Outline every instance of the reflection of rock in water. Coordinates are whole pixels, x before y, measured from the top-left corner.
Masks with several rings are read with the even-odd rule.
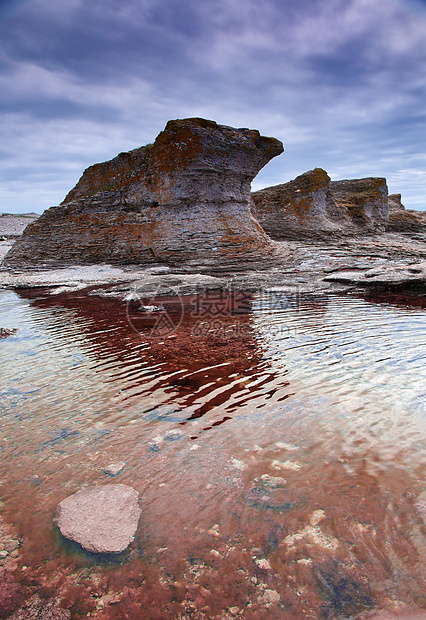
[[[40,319],[46,327],[56,333],[71,329],[75,331],[82,350],[98,363],[112,358],[121,367],[116,379],[119,383],[123,368],[128,366],[131,371],[121,387],[124,399],[149,395],[145,387],[147,368],[160,364],[156,387],[160,386],[185,399],[185,409],[197,402],[200,406],[186,415],[179,406],[168,406],[167,412],[163,408],[156,417],[173,416],[182,422],[186,419],[195,419],[228,400],[233,393],[239,393],[250,380],[263,373],[270,379],[260,346],[254,337],[252,322],[249,312],[252,304],[252,295],[246,293],[217,291],[177,298],[163,297],[136,300],[127,304],[123,302],[84,293],[63,293],[53,296],[34,289],[20,289],[19,296],[30,299],[33,306],[41,311]],[[166,316],[170,328],[164,335],[157,332],[159,316]],[[212,424],[217,425],[231,418],[226,416]]]
[[[388,286],[388,290],[379,289],[379,290],[372,289],[357,293],[358,297],[375,304],[381,304],[404,308],[413,308],[417,307],[422,308],[426,308],[426,297],[424,293],[424,286],[418,295],[412,292],[399,292],[391,291]]]
[[[252,294],[219,292],[175,298],[170,297],[149,298],[156,302],[156,306],[145,306],[142,299],[127,304],[119,300],[91,295],[85,291],[76,293],[45,294],[39,289],[18,289],[18,293],[22,298],[30,299],[33,306],[44,311],[41,317],[48,329],[59,331],[61,327],[71,327],[70,318],[75,321],[75,329],[82,337],[82,347],[87,341],[91,345],[88,349],[89,354],[101,358],[108,354],[123,356],[133,343],[148,345],[143,350],[145,355],[171,364],[179,368],[193,364],[218,364],[230,360],[244,367],[254,363],[250,360],[258,361],[259,348],[254,338],[249,313],[252,302]],[[164,333],[157,329],[160,317],[166,317],[163,323],[170,328]],[[64,308],[64,315],[54,311],[48,313],[48,309]]]
[[[164,308],[164,312],[139,312],[138,304],[128,304],[129,319],[134,329],[150,343],[151,352],[157,360],[166,362],[178,368],[196,365],[215,365],[228,362],[242,369],[251,365],[259,359],[258,346],[255,341],[249,313],[252,302],[252,295],[240,292],[230,293],[220,290],[201,294],[197,296],[187,296],[177,299],[160,297],[156,301],[159,306]],[[165,334],[158,332],[158,325],[162,316],[166,317],[163,322]],[[196,387],[187,382],[187,388]]]

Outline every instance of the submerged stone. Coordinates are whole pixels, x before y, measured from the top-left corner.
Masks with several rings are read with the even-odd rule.
[[[375,603],[370,587],[366,577],[358,572],[358,567],[355,562],[351,569],[346,568],[340,561],[336,560],[335,561],[325,562],[315,567],[313,572],[317,582],[318,590],[324,601],[321,610],[321,617],[328,618],[334,617],[343,618],[351,618],[357,616],[362,612],[373,608]]]
[[[279,512],[288,512],[296,504],[292,501],[289,501],[289,495],[286,490],[277,488],[269,488],[261,486],[251,488],[245,493],[244,497],[248,505],[261,510],[271,510]]]
[[[86,264],[105,262],[117,264],[191,261],[195,260],[221,262],[225,260],[258,259],[273,248],[273,244],[250,213],[250,182],[265,164],[284,150],[278,139],[261,136],[257,130],[237,129],[199,118],[170,121],[152,144],[121,154],[109,161],[91,166],[61,204],[48,210],[36,221],[29,225],[4,259],[4,265],[20,266]]]
[[[136,532],[141,511],[138,505],[138,492],[130,486],[119,484],[111,484],[82,490],[66,498],[58,505],[57,514],[55,520],[63,536],[78,543],[88,551],[103,553],[119,553],[125,550],[133,540]]]
[[[112,463],[105,467],[104,472],[106,474],[110,476],[115,476],[119,474],[124,468],[127,462],[121,461],[113,463]]]
[[[14,335],[16,334],[18,330],[14,328],[0,328],[0,339],[4,339]]]
[[[24,592],[22,588],[10,572],[2,568],[0,570],[0,619],[7,618],[17,609],[21,606],[24,600]]]

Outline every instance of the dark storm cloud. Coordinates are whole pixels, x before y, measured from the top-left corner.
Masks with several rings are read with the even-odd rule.
[[[0,18],[6,16],[13,14],[21,5],[25,4],[29,0],[0,0]]]
[[[169,118],[200,115],[227,124],[253,127],[284,140],[286,153],[268,165],[255,182],[257,186],[282,182],[316,165],[326,168],[333,177],[371,175],[384,176],[399,185],[390,189],[410,196],[413,207],[422,208],[426,183],[423,137],[425,132],[424,103],[426,99],[426,11],[421,0],[211,0],[62,0],[59,4],[44,0],[10,1],[0,5],[0,116],[2,174],[0,211],[42,209],[60,201],[87,165],[153,140]]]
[[[16,10],[14,16],[3,22],[2,35],[3,47],[7,50],[10,60],[37,64],[47,69],[65,71],[96,82],[122,75],[136,73],[142,76],[153,76],[160,69],[171,74],[184,63],[194,40],[198,35],[197,17],[191,6],[174,2],[126,2],[100,1],[84,2],[70,0],[56,5],[49,2],[32,0],[26,7],[25,11]]]

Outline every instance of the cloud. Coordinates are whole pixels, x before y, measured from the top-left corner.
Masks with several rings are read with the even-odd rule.
[[[225,124],[258,128],[262,133],[282,139],[287,151],[267,166],[255,181],[255,188],[285,181],[317,165],[333,174],[388,176],[391,185],[402,183],[405,202],[421,208],[426,184],[421,136],[425,134],[424,102],[426,98],[426,4],[417,0],[285,0],[220,0],[212,1],[176,0],[63,0],[60,4],[44,0],[22,2],[9,2],[7,11],[0,12],[0,87],[2,94],[0,126],[4,139],[1,147],[0,210],[40,210],[61,200],[87,165],[113,156],[118,152],[152,141],[170,117],[203,116]]]

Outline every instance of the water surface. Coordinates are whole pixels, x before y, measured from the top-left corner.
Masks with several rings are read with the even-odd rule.
[[[423,305],[410,299],[374,300],[341,296],[303,296],[278,290],[256,295],[238,293],[225,298],[215,292],[181,300],[155,300],[165,308],[166,323],[155,313],[141,312],[139,299],[129,308],[117,301],[81,294],[49,296],[43,290],[0,292],[0,327],[19,328],[15,335],[0,342],[1,469],[3,514],[23,539],[17,577],[29,588],[41,590],[47,596],[57,592],[74,617],[123,618],[293,618],[402,617],[425,608],[423,566],[426,495],[424,485],[424,449],[426,369],[426,314]],[[111,482],[128,483],[140,492],[142,512],[138,533],[128,552],[118,558],[93,556],[62,539],[52,521],[57,503],[83,486]],[[108,464],[125,461],[123,472],[113,478],[103,473]]]

